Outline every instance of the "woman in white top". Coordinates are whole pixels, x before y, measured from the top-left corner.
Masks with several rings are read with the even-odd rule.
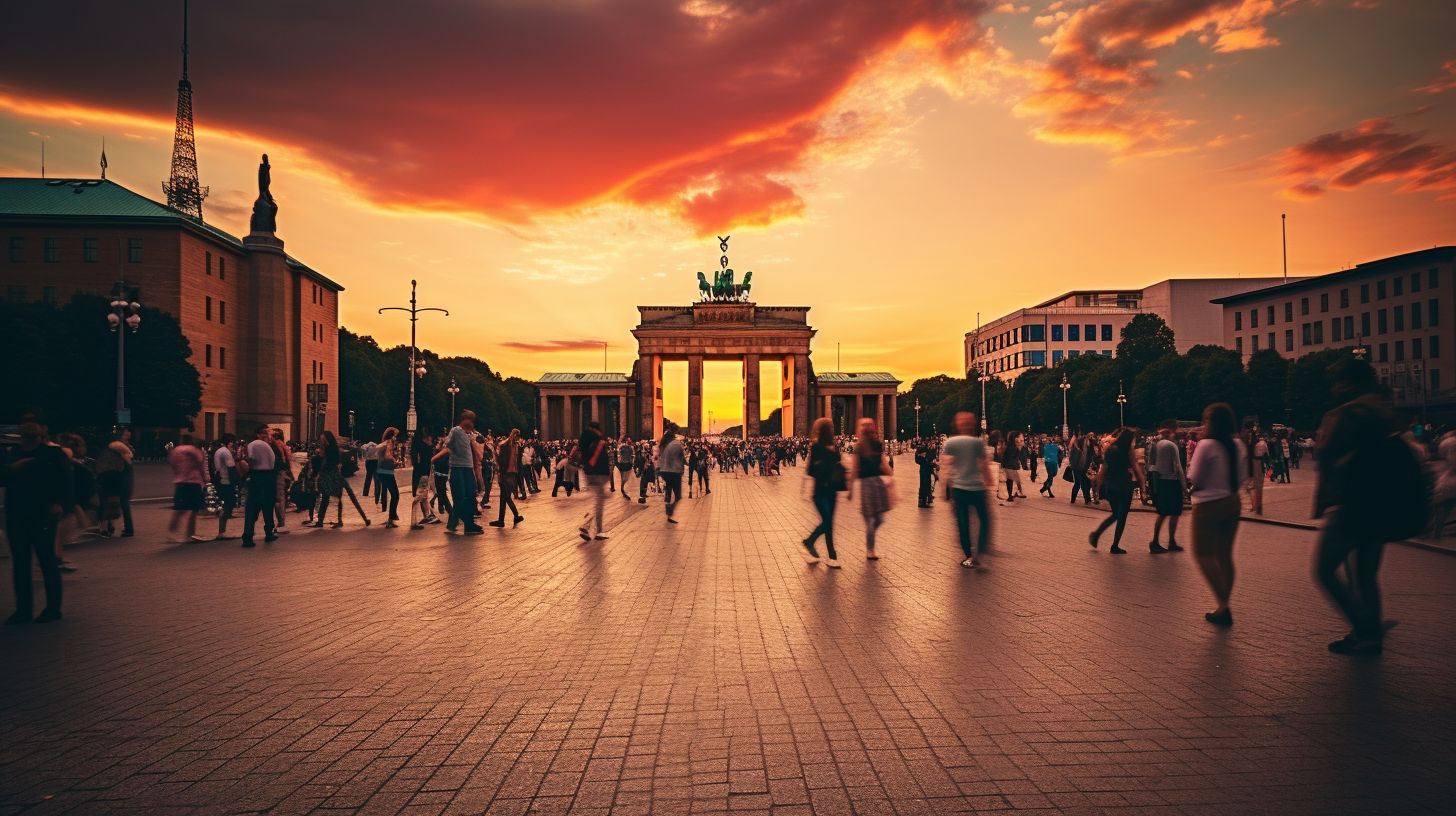
[[[1242,442],[1235,438],[1236,420],[1231,406],[1221,402],[1209,405],[1204,412],[1201,438],[1192,455],[1188,471],[1191,493],[1194,555],[1218,603],[1217,610],[1205,614],[1205,619],[1214,625],[1227,627],[1233,624],[1229,603],[1235,575],[1232,550],[1241,512],[1239,490],[1246,465],[1246,451]]]

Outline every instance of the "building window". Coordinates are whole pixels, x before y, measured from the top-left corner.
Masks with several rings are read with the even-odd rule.
[[[1254,308],[1249,311],[1249,325],[1251,329],[1258,328],[1259,324],[1258,320],[1259,316],[1258,309]]]
[[[1293,321],[1293,306],[1292,301],[1284,303],[1284,318],[1285,322],[1292,323]]]
[[[98,240],[94,238],[83,238],[83,262],[93,263],[97,261],[99,255]]]
[[[1026,327],[1029,342],[1036,342],[1041,343],[1045,342],[1045,325],[1035,324]],[[319,336],[318,339],[322,339],[322,327],[319,323],[317,331]]]
[[[1052,359],[1053,365],[1061,364],[1064,354],[1062,350],[1053,350],[1052,355]]]
[[[1285,347],[1285,352],[1293,352],[1294,348],[1294,333],[1292,329],[1286,329],[1284,333]]]
[[[1389,348],[1387,343],[1380,343],[1378,347],[1378,362],[1389,362]]]
[[[1433,335],[1428,337],[1428,356],[1431,358],[1439,358],[1440,356],[1439,336]]]
[[[1360,303],[1365,304],[1370,302],[1370,290],[1368,282],[1360,285]]]
[[[1341,339],[1341,323],[1339,318],[1333,318],[1330,320],[1331,328],[1330,335],[1332,343],[1338,343]]]
[[[205,367],[212,367],[212,356],[213,348],[211,344],[205,344]]]
[[[1405,330],[1405,311],[1403,305],[1398,305],[1393,307],[1393,314],[1394,330],[1398,332]]]
[[[1046,360],[1046,356],[1045,351],[1030,351],[1026,353],[1027,366],[1045,366]]]
[[[1084,327],[1084,337],[1087,342],[1095,341],[1097,334],[1096,324],[1086,324]]]
[[[226,351],[225,347],[219,347],[218,351],[219,353],[219,369],[226,369]]]
[[[1412,329],[1422,329],[1422,310],[1419,301],[1410,305],[1410,317]]]
[[[1385,299],[1387,295],[1387,288],[1386,281],[1382,280],[1376,282],[1376,300]]]
[[[213,303],[213,299],[209,296],[205,298],[205,320],[212,321],[213,311],[212,307]]]
[[[1113,342],[1113,328],[1111,324],[1102,324],[1100,327],[1100,334],[1102,342]]]
[[[57,291],[55,287],[51,286],[44,286],[42,292],[42,303],[48,306],[55,306],[57,303]]]
[[[1419,272],[1413,272],[1410,276],[1410,289],[1413,294],[1421,292],[1421,277]]]
[[[1437,268],[1430,268],[1428,271],[1428,278],[1427,280],[1428,288],[1433,289],[1437,288],[1439,284],[1439,273]]]
[[[1339,300],[1341,308],[1349,308],[1349,292],[1348,287],[1339,291]]]
[[[219,301],[219,321],[222,325],[226,323],[226,305],[225,301]]]
[[[1308,297],[1303,297],[1300,302],[1300,315],[1309,315],[1310,306]]]
[[[1267,333],[1267,348],[1273,351],[1276,347],[1276,336],[1275,332],[1271,331]]]
[[[1275,309],[1273,305],[1269,305],[1266,310],[1267,322],[1269,326],[1275,325],[1276,320],[1275,313]]]
[[[1260,339],[1258,334],[1253,334],[1251,337],[1251,351],[1256,354],[1260,349]]]
[[[1363,312],[1361,315],[1361,335],[1368,338],[1371,334],[1371,317],[1369,312]]]
[[[1067,341],[1080,341],[1081,337],[1080,332],[1080,325],[1076,324],[1070,324],[1067,328]]]
[[[213,257],[211,252],[205,252],[205,270],[207,275],[210,276],[213,274]]]
[[[1392,279],[1393,295],[1396,296],[1402,296],[1404,293],[1404,278],[1399,276]]]
[[[1346,340],[1355,339],[1354,326],[1354,319],[1353,315],[1348,315],[1343,318],[1343,332]]]
[[[1440,390],[1440,383],[1439,370],[1434,368],[1429,369],[1430,381],[1430,390],[1435,391]]]
[[[219,255],[218,262],[218,276],[220,280],[226,280],[226,258]]]
[[[1428,300],[1428,305],[1427,326],[1433,328],[1439,326],[1439,310],[1438,299],[1433,299]]]
[[[1312,344],[1312,329],[1310,323],[1303,323],[1301,326],[1301,344],[1304,346],[1308,346]]]
[[[17,263],[24,261],[24,241],[23,237],[15,236],[11,236],[8,241],[9,247],[9,258],[10,262]]]
[[[1324,342],[1323,321],[1317,321],[1312,324],[1313,334],[1313,340],[1314,344],[1323,344]]]
[[[1388,332],[1387,310],[1383,309],[1377,310],[1377,333],[1383,335]]]
[[[1403,340],[1394,341],[1394,358],[1396,362],[1404,361],[1405,357],[1405,344]]]
[[[1416,337],[1411,339],[1411,357],[1414,359],[1421,359],[1423,347],[1422,338]]]
[[[43,241],[43,258],[45,262],[50,263],[58,262],[59,258],[59,239],[55,238],[45,238]]]
[[[1243,327],[1242,324],[1242,312],[1237,310],[1234,314],[1234,331],[1241,331]]]
[[[1243,337],[1235,337],[1235,349],[1238,354],[1243,355]],[[1073,354],[1075,355],[1075,351]]]
[[[1320,296],[1320,310],[1322,314],[1329,311],[1329,293],[1322,293]]]
[[[143,246],[142,239],[138,238],[128,238],[128,262],[133,263],[141,263],[143,260]]]

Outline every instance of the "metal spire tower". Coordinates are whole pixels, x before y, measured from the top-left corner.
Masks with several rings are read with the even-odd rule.
[[[192,100],[192,88],[188,75],[188,6],[184,0],[184,28],[182,44],[182,75],[178,84],[176,120],[173,151],[169,180],[162,186],[169,206],[200,221],[202,220],[202,202],[209,192],[209,188],[201,186],[199,182],[194,131]]]

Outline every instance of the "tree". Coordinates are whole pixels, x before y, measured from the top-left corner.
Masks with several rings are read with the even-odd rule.
[[[1285,396],[1285,400],[1288,407],[1287,416],[1283,421],[1298,428],[1310,431],[1317,427],[1324,413],[1340,404],[1331,393],[1332,380],[1329,375],[1329,368],[1352,353],[1349,348],[1320,350],[1299,358],[1290,365]]]
[[[1221,346],[1200,345],[1192,347],[1186,356],[1190,363],[1189,382],[1192,405],[1197,408],[1197,417],[1201,417],[1203,407],[1216,402],[1227,402],[1232,406],[1237,417],[1250,410],[1250,390],[1249,383],[1238,353]]]
[[[1136,377],[1147,367],[1162,357],[1177,354],[1174,333],[1162,318],[1152,313],[1140,313],[1132,318],[1121,330],[1121,338],[1116,348],[1116,357],[1119,361],[1124,378],[1130,381]]]
[[[1265,348],[1251,355],[1246,368],[1246,372],[1250,401],[1248,410],[1259,419],[1262,427],[1267,428],[1273,423],[1286,421],[1285,395],[1291,363],[1272,349]]]
[[[1166,419],[1194,419],[1200,414],[1203,406],[1198,404],[1198,397],[1189,397],[1192,364],[1186,356],[1168,355],[1156,360],[1141,371],[1134,381],[1127,410],[1130,423],[1149,429]]]

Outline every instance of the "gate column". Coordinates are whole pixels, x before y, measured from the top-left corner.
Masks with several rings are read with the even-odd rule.
[[[745,409],[744,424],[743,424],[745,439],[759,435],[760,419],[760,358],[758,354],[745,354],[744,359]]]
[[[688,404],[687,433],[689,437],[696,438],[702,434],[702,426],[703,406],[702,401],[703,367],[704,359],[702,355],[689,355],[688,360]]]

